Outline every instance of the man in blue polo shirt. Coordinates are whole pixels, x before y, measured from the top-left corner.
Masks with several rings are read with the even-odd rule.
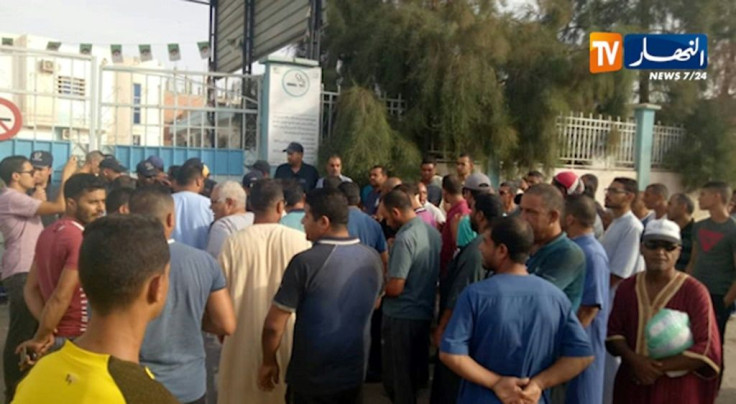
[[[390,227],[398,230],[389,255],[387,283],[383,305],[382,333],[383,345],[383,384],[389,396],[394,403],[414,403],[421,379],[428,374],[430,323],[433,317],[435,305],[436,287],[439,275],[441,237],[438,231],[416,216],[409,196],[403,191],[395,189],[385,193],[380,207],[381,215]]]
[[[279,379],[279,369],[276,354],[291,314],[296,312],[292,354],[286,376],[288,403],[356,403],[360,400],[368,349],[370,317],[383,285],[382,266],[379,256],[374,250],[361,244],[358,238],[348,235],[348,204],[343,194],[336,189],[316,189],[307,196],[303,223],[307,239],[315,243],[312,248],[295,256],[289,263],[264,324],[263,335],[263,360],[258,377],[259,388],[269,391]]]
[[[581,248],[571,241],[561,229],[560,219],[564,208],[564,199],[559,190],[552,185],[546,184],[538,184],[531,187],[525,192],[521,202],[521,217],[530,224],[534,232],[534,238],[536,250],[526,264],[530,273],[538,276],[552,283],[565,293],[572,304],[573,310],[577,311],[582,298],[585,273],[585,257]]]
[[[492,228],[484,232],[481,247],[484,265],[495,272],[493,277],[468,286],[458,299],[450,322],[444,334],[440,349],[440,360],[463,378],[457,403],[541,402],[549,402],[549,394],[545,390],[568,380],[580,373],[593,361],[593,354],[588,339],[566,297],[560,290],[544,280],[529,275],[524,264],[532,248],[534,240],[533,232],[528,224],[516,217],[505,217],[495,222]]]

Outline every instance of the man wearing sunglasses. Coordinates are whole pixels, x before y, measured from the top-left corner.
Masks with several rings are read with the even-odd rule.
[[[644,233],[641,250],[645,263],[646,270],[622,282],[617,290],[608,326],[607,350],[613,355],[621,357],[622,361],[615,379],[613,402],[626,404],[675,402],[690,403],[714,403],[717,393],[721,359],[721,347],[716,320],[709,293],[705,286],[694,278],[674,268],[681,249],[680,228],[676,223],[663,219],[650,221]],[[678,336],[686,334],[673,333],[676,329],[672,321],[651,341],[646,336],[656,332],[649,323],[663,308],[687,314],[693,344],[683,351],[675,347]],[[671,348],[669,353],[657,356],[652,353],[663,347]],[[669,333],[674,335],[662,338]]]
[[[6,390],[6,398],[9,402],[14,394],[16,385],[22,376],[18,365],[20,357],[13,352],[20,343],[33,337],[37,327],[37,323],[29,311],[24,299],[23,290],[33,260],[37,240],[43,228],[40,216],[64,213],[66,207],[63,192],[64,183],[76,170],[76,158],[72,157],[63,169],[61,186],[57,198],[53,201],[44,201],[28,196],[27,192],[35,187],[36,183],[34,178],[35,170],[28,158],[24,156],[10,156],[0,161],[0,178],[6,184],[0,195],[0,228],[5,244],[1,265],[3,285],[8,293],[9,305],[9,325],[3,357],[3,365]]]

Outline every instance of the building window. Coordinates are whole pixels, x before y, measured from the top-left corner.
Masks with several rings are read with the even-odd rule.
[[[140,146],[141,144],[141,135],[132,135],[132,145],[136,146]]]
[[[134,103],[133,112],[133,124],[141,124],[141,110],[140,106],[141,102],[141,84],[137,83],[133,83],[133,105]]]
[[[84,97],[86,93],[86,84],[85,79],[81,78],[74,77],[68,76],[57,76],[57,90],[58,94],[78,96]]]

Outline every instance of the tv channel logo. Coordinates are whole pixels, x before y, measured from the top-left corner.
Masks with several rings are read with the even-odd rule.
[[[708,63],[707,54],[707,36],[703,34],[629,34],[622,38],[620,34],[612,33],[590,33],[590,73],[599,73],[617,71],[624,67],[628,69],[645,70],[674,70],[678,69],[689,70],[701,70],[706,68]]]

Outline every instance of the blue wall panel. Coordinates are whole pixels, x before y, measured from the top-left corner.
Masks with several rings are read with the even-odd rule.
[[[175,147],[118,146],[115,147],[115,157],[133,173],[137,164],[141,161],[152,155],[156,155],[162,158],[167,169],[171,165],[180,165],[190,158],[200,158],[209,168],[212,175],[221,176],[242,176],[244,172],[245,151],[237,149],[189,148]]]
[[[52,177],[53,181],[58,182],[60,178],[62,169],[68,160],[71,153],[71,143],[67,141],[48,141],[28,139],[12,139],[4,141],[0,141],[0,160],[6,157],[17,155],[22,155],[29,158],[33,151],[46,151],[51,153],[53,157],[53,163],[54,173]]]

